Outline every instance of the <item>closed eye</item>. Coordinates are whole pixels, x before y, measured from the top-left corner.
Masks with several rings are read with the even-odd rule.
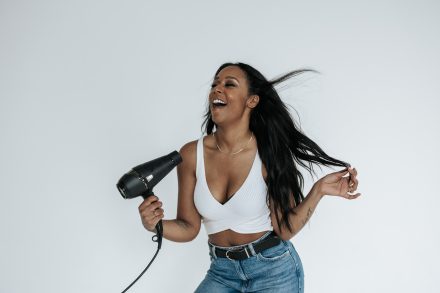
[[[233,83],[226,83],[225,86],[230,87],[234,87],[237,86]],[[215,84],[213,84],[212,83],[211,88],[213,88],[217,85]]]

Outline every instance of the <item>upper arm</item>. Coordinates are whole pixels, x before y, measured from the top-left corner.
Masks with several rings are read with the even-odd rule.
[[[269,204],[270,216],[274,232],[281,238],[285,240],[288,240],[283,238],[287,237],[281,232],[283,232],[278,225],[277,221],[276,216],[278,213],[278,217],[281,218],[281,214],[279,211],[275,211],[273,201],[273,200],[269,195]],[[262,164],[262,175],[265,181],[267,180],[267,175],[268,177],[267,170],[264,164]]]
[[[270,216],[273,228],[275,233],[281,238],[282,234],[279,226],[278,225],[276,217],[276,214],[278,214],[280,218],[281,214],[280,215],[279,211],[275,211],[272,198],[269,198],[269,202]]]
[[[194,238],[196,237],[200,229],[201,223],[201,218],[194,204],[194,192],[196,181],[196,155],[197,141],[193,141],[184,145],[179,152],[182,158],[182,162],[177,166],[178,184],[178,195],[177,220],[180,220],[191,227],[194,233]]]
[[[293,231],[290,231],[285,224],[281,224],[280,228],[277,222],[276,215],[280,218],[280,220],[282,215],[280,210],[275,211],[273,202],[272,198],[269,198],[269,203],[270,215],[272,224],[274,231],[280,238],[284,240],[288,240],[292,238],[296,233],[294,231],[293,223],[291,223]],[[294,205],[294,201],[292,196],[290,199],[292,208]]]

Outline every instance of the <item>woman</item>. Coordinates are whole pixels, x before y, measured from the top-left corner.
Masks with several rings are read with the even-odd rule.
[[[221,66],[215,74],[209,97],[209,105],[203,124],[208,135],[183,146],[180,151],[183,161],[178,167],[178,207],[176,220],[163,220],[163,238],[179,242],[191,241],[198,235],[202,219],[208,234],[208,245],[212,265],[195,292],[304,292],[304,275],[301,261],[290,239],[301,230],[312,215],[320,199],[325,195],[332,195],[354,200],[361,194],[353,194],[358,185],[357,171],[347,163],[330,157],[316,144],[297,129],[286,107],[274,89],[274,85],[307,70],[293,71],[269,82],[265,77],[251,66],[241,63],[226,63]],[[347,167],[340,171],[329,174],[316,181],[306,197],[302,194],[303,178],[295,162],[306,168],[311,174],[314,170],[311,163]],[[140,205],[139,209],[144,227],[153,233],[158,221],[164,217],[162,204],[156,196],[150,196]]]

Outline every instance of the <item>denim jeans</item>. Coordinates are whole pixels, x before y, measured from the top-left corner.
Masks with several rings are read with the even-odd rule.
[[[226,258],[216,257],[210,250],[211,265],[205,277],[194,293],[230,293],[234,292],[287,293],[304,293],[304,273],[301,260],[292,243],[288,241],[281,240],[280,244],[264,250],[259,253],[244,260],[231,260]],[[259,239],[251,243],[259,242],[270,234],[270,231]],[[227,247],[223,247],[215,246],[224,249],[236,249],[243,246]]]

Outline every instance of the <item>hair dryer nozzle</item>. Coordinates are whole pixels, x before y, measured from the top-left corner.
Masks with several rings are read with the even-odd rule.
[[[117,187],[122,196],[126,199],[132,198],[136,197],[145,191],[146,188],[137,172],[136,172],[132,170],[127,173],[123,175],[120,179],[117,184]]]
[[[123,175],[117,184],[117,187],[122,196],[127,199],[139,196],[147,197],[151,194],[154,186],[159,182],[177,165],[183,161],[178,151],[175,151],[167,155],[142,164],[135,167],[127,173]]]

